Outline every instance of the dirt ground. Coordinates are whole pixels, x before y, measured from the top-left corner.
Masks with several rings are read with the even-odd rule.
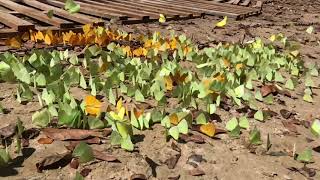
[[[163,162],[177,154],[171,147],[172,141],[166,142],[163,128],[159,125],[155,125],[152,130],[140,131],[135,131],[136,151],[132,153],[127,152],[119,148],[113,147],[108,143],[94,146],[98,149],[108,151],[119,159],[122,163],[112,163],[96,161],[81,166],[80,169],[87,168],[93,169],[86,179],[129,179],[132,174],[144,174],[150,179],[172,179],[180,175],[180,179],[230,180],[237,179],[253,180],[262,179],[300,180],[308,178],[300,173],[293,171],[291,167],[300,168],[304,165],[287,154],[293,151],[300,152],[312,144],[311,140],[320,141],[311,134],[310,130],[301,125],[297,126],[298,135],[292,134],[283,125],[281,121],[284,120],[279,113],[280,108],[296,112],[295,119],[309,121],[315,118],[320,118],[320,90],[315,88],[314,104],[302,101],[303,83],[300,84],[292,95],[297,99],[281,96],[275,98],[285,101],[285,106],[278,103],[268,107],[279,114],[270,118],[264,123],[249,119],[251,129],[256,125],[261,131],[263,145],[254,150],[246,148],[247,130],[242,134],[240,139],[231,139],[227,134],[217,135],[216,139],[206,138],[206,144],[184,143],[176,143],[181,150],[181,155],[174,169],[169,169]],[[118,27],[129,32],[142,33],[160,31],[165,34],[174,29],[178,33],[185,33],[201,46],[210,46],[220,42],[243,42],[248,41],[255,37],[260,37],[267,41],[271,34],[282,33],[291,40],[300,43],[302,57],[306,63],[320,61],[320,3],[313,0],[269,0],[263,6],[263,12],[260,16],[250,17],[240,21],[230,20],[224,29],[213,29],[214,25],[221,17],[206,16],[202,19],[195,19],[176,22],[172,21],[162,25],[156,23],[122,26]],[[56,170],[48,170],[38,174],[35,164],[49,154],[61,153],[66,150],[63,142],[56,141],[49,145],[39,145],[36,139],[29,142],[31,147],[25,150],[25,156],[9,168],[0,169],[0,179],[73,179],[76,171],[69,166]],[[32,114],[41,107],[36,100],[25,105],[19,104],[14,97],[16,89],[15,84],[0,83],[0,101],[10,112],[6,114],[0,114],[0,127],[6,126],[20,117],[26,127],[32,127],[31,120]],[[188,174],[193,167],[187,160],[192,155],[202,155],[203,160],[197,164],[205,173],[205,175],[195,177]],[[306,165],[307,167],[316,169],[316,175],[308,179],[320,179],[320,153],[313,151],[313,157],[314,163]],[[229,112],[218,110],[218,114],[222,121],[215,123],[220,127],[224,127],[227,120],[238,113],[233,107]],[[272,146],[268,155],[264,153],[267,140],[267,134],[270,134]],[[309,34],[305,31],[312,24],[316,29],[317,33]],[[315,82],[319,85],[320,77]]]

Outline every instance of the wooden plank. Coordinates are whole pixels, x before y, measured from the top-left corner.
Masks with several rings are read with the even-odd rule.
[[[0,29],[0,39],[5,39],[16,36],[20,33],[16,30],[12,29]]]
[[[201,15],[202,14],[198,12],[193,10],[183,9],[174,7],[169,5],[155,4],[150,3],[146,2],[138,1],[135,0],[134,2],[132,1],[127,1],[124,3],[134,5],[141,7],[154,9],[160,12],[164,10],[168,12],[172,12],[174,14],[180,14],[185,15],[191,17],[200,17]],[[124,2],[121,0],[112,0],[110,1],[118,2]],[[108,1],[110,0],[102,0],[104,1]],[[166,14],[165,12],[164,14]]]
[[[190,16],[190,14],[188,13],[183,12],[181,13],[173,12],[169,10],[165,9],[161,9],[150,6],[139,5],[136,3],[134,3],[126,1],[120,1],[100,0],[95,0],[95,2],[100,2],[106,5],[107,6],[110,4],[122,7],[124,7],[132,9],[139,11],[143,13],[145,12],[150,13],[156,14],[158,19],[159,17],[159,13],[164,14],[168,17],[179,17],[180,15],[185,16]]]
[[[230,4],[225,4],[228,2],[222,3],[212,1],[204,0],[187,0],[190,1],[195,2],[203,4],[208,4],[218,6],[224,8],[238,9],[251,11],[255,11],[258,9],[254,8],[248,7],[243,7],[237,6]],[[231,0],[233,1],[235,0]]]
[[[227,12],[219,10],[219,8],[213,9],[208,9],[200,7],[193,6],[188,7],[188,8],[201,12],[203,12],[210,15],[229,16],[229,17],[238,18],[239,16],[239,14],[230,12]],[[171,5],[175,5],[174,6],[182,9],[186,8],[186,4],[180,5],[182,4],[176,3],[173,1],[169,1],[172,2]],[[164,1],[151,0],[147,2],[150,2],[160,4],[168,4],[168,2]]]
[[[251,0],[245,0],[239,5],[244,6],[248,6],[250,4]]]
[[[202,8],[210,10],[215,10],[229,12],[241,14],[245,14],[251,12],[251,10],[249,10],[244,7],[237,6],[235,5],[230,5],[233,7],[226,6],[225,7],[223,3],[221,6],[221,2],[219,5],[207,3],[198,2],[194,1],[178,0],[173,0],[175,1],[169,0],[156,0],[159,1],[164,1],[168,3],[178,5],[183,4],[186,6],[201,8]]]
[[[58,8],[33,0],[22,0],[20,1],[30,6],[46,11],[53,10],[55,15],[57,15],[73,21],[77,22],[81,24],[89,24],[93,23],[97,25],[104,26],[104,21],[103,21],[100,19],[85,15],[77,13],[76,14],[72,14],[62,9]]]
[[[241,0],[236,0],[231,4],[238,5]]]
[[[38,20],[45,23],[62,28],[66,28],[74,26],[73,25],[73,23],[59,18],[54,17],[50,18],[45,14],[41,11],[28,7],[21,5],[9,0],[4,0],[6,1],[1,0],[0,2],[0,6],[1,5],[7,8],[21,13],[27,16]]]
[[[4,12],[0,11],[0,22],[5,25],[18,31],[27,31],[31,29],[33,29],[36,27],[31,23],[29,22],[19,18],[11,14]]]
[[[90,8],[81,6],[80,11],[80,13],[88,14],[91,15],[108,19],[112,19],[119,18],[121,20],[129,19],[128,18],[128,16],[120,13],[110,12],[110,11],[106,13],[106,12],[93,8],[89,7]],[[49,5],[55,6],[60,8],[64,8],[64,3],[62,2],[51,0],[37,0],[44,3],[51,4]]]
[[[78,0],[87,4],[96,5],[102,8],[108,7],[109,8],[115,9],[126,12],[129,12],[135,15],[139,15],[137,16],[133,16],[131,17],[139,18],[138,16],[142,17],[149,17],[156,19],[154,18],[159,18],[159,13],[149,12],[151,11],[146,11],[142,9],[137,9],[134,7],[129,7],[124,4],[120,4],[120,5],[116,3],[117,4],[110,2],[106,3],[106,2],[104,3],[98,0]]]
[[[115,7],[105,6],[94,4],[85,3],[77,1],[78,4],[82,7],[91,9],[91,10],[95,9],[102,12],[109,13],[109,12],[114,13],[123,14],[129,17],[132,17],[140,19],[149,19],[149,16],[147,15],[139,14],[125,10],[119,10],[124,8],[117,9],[119,8]],[[49,0],[52,1],[59,1],[63,3],[64,3],[65,0]]]
[[[256,8],[246,7],[236,6],[231,4],[227,4],[227,2],[229,2],[233,3],[232,2],[236,0],[226,0],[228,1],[223,3],[215,2],[216,1],[201,0],[189,0],[187,1],[195,2],[203,4],[208,4],[217,6],[223,8],[234,9],[238,9],[245,10],[243,9],[250,11],[254,11],[258,10]]]

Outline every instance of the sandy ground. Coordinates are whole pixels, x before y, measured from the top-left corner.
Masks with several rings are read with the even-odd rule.
[[[261,131],[263,145],[255,149],[247,149],[246,144],[249,131],[244,131],[240,139],[232,139],[226,134],[218,135],[216,139],[206,138],[206,144],[184,143],[176,144],[181,150],[181,155],[174,169],[169,169],[163,162],[179,153],[171,148],[172,141],[166,142],[163,128],[159,125],[155,125],[152,130],[136,131],[136,152],[130,153],[119,148],[113,147],[108,143],[94,146],[98,149],[105,150],[118,157],[121,163],[112,163],[96,161],[89,164],[82,165],[79,169],[88,168],[93,169],[86,179],[129,179],[132,174],[143,174],[150,179],[165,179],[176,177],[180,175],[180,179],[230,180],[236,179],[257,180],[264,179],[299,180],[308,178],[299,173],[292,171],[290,167],[300,168],[304,165],[296,161],[286,152],[292,152],[295,148],[298,153],[311,145],[307,139],[316,140],[309,130],[302,125],[296,126],[300,135],[291,134],[283,125],[281,121],[285,119],[279,114],[262,123],[250,119],[251,128],[256,125]],[[298,42],[301,46],[302,57],[306,63],[320,61],[320,5],[314,0],[271,0],[263,6],[263,14],[238,21],[230,20],[224,29],[213,29],[214,25],[221,17],[206,16],[202,19],[196,19],[173,22],[167,22],[164,26],[156,23],[122,26],[120,28],[130,32],[141,33],[160,31],[166,34],[170,30],[174,30],[178,33],[184,33],[193,38],[193,41],[205,47],[214,45],[218,42],[243,42],[248,41],[255,37],[261,37],[266,41],[273,34],[281,32],[291,40]],[[48,155],[66,151],[63,142],[55,142],[49,145],[39,145],[36,140],[30,141],[30,148],[26,150],[26,155],[21,162],[15,164],[8,168],[0,169],[0,179],[72,179],[77,171],[68,166],[57,170],[49,170],[42,173],[37,173],[35,164]],[[21,118],[26,127],[32,127],[31,116],[40,107],[36,100],[25,105],[18,104],[13,96],[16,90],[15,84],[0,83],[0,101],[10,112],[6,114],[0,114],[1,127],[16,121],[17,117]],[[309,121],[314,118],[320,117],[319,109],[320,105],[320,90],[316,88],[313,105],[302,100],[303,84],[301,84],[293,94],[297,99],[281,96],[275,98],[285,101],[285,105],[276,103],[268,108],[278,113],[281,108],[296,112],[296,119]],[[194,167],[188,163],[188,157],[195,155],[202,155],[203,160],[198,163],[198,168],[204,171],[205,175],[196,177],[188,174]],[[218,114],[222,121],[216,124],[223,128],[227,120],[238,113],[233,107],[230,112],[218,110]],[[315,162],[307,166],[316,169],[316,175],[309,179],[320,179],[320,153],[313,151],[313,158]],[[267,156],[264,152],[266,147],[267,135],[269,133],[272,145],[271,150],[272,154]],[[310,35],[304,31],[312,24],[319,32]],[[148,162],[149,157],[154,163]],[[319,78],[314,81],[319,84]]]

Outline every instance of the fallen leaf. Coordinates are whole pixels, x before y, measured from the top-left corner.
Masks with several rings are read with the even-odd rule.
[[[88,176],[91,171],[93,170],[88,168],[83,168],[85,169],[81,170],[80,174],[84,177]]]
[[[147,180],[147,177],[145,175],[141,174],[134,174],[130,176],[130,180]]]
[[[280,111],[280,115],[281,114],[283,118],[288,119],[290,118],[293,113],[292,112],[285,109],[281,109]]]
[[[52,144],[52,143],[54,140],[50,138],[40,138],[38,141],[39,144]]]
[[[287,129],[291,132],[297,135],[299,135],[300,134],[297,129],[297,128],[292,121],[287,121],[283,120],[282,123],[286,129]]]
[[[168,177],[168,180],[179,180],[180,178],[180,174],[179,174],[175,176],[172,176]]]
[[[205,141],[203,137],[199,135],[189,134],[180,134],[179,137],[180,139],[186,142],[192,142],[196,143],[201,144],[205,143]]]
[[[179,153],[175,155],[174,155],[169,158],[165,160],[164,164],[166,164],[169,169],[174,169],[177,163],[180,158],[181,154]]]
[[[74,169],[78,169],[79,165],[79,162],[77,158],[73,158],[70,163],[70,167]]]
[[[84,102],[85,100],[85,110],[87,114],[94,115],[96,116],[100,114],[101,112],[102,103],[97,99],[94,96],[90,95],[88,96],[86,96]]]
[[[9,124],[9,125],[4,127],[0,129],[0,138],[4,138],[5,139],[11,137],[15,134],[16,130],[16,124]]]
[[[176,143],[172,142],[171,144],[171,148],[176,151],[180,153],[181,153],[181,149]]]
[[[72,129],[63,129],[49,128],[46,128],[42,129],[42,132],[48,137],[55,140],[81,140],[85,139],[89,137],[102,137],[103,133],[99,131],[95,130],[90,130]]]
[[[82,140],[73,141],[69,141],[69,142],[74,144],[75,146],[81,142],[84,142],[88,144],[101,144],[101,139],[97,137],[92,137],[94,138],[89,138]]]
[[[272,93],[278,92],[277,91],[277,89],[275,85],[265,85],[261,87],[260,91],[262,96],[265,97]]]
[[[188,157],[187,164],[190,164],[191,165],[195,168],[197,168],[201,162],[207,162],[203,157],[202,155],[194,154],[193,154]]]
[[[37,163],[36,162],[37,171],[41,173],[43,170],[50,169],[57,169],[61,167],[63,167],[67,165],[71,162],[72,158],[72,154],[70,152],[66,152],[68,153],[52,155],[44,158],[44,159]]]
[[[195,168],[191,170],[189,170],[189,174],[192,176],[200,176],[205,175],[205,172],[199,168]]]
[[[115,156],[108,154],[107,153],[96,150],[93,149],[93,154],[95,158],[103,161],[112,162],[120,162]]]

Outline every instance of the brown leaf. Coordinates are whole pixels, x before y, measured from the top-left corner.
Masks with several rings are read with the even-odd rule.
[[[141,174],[134,174],[130,176],[130,180],[147,180],[147,177],[145,175]]]
[[[9,124],[9,125],[4,127],[0,129],[0,138],[4,138],[5,139],[11,137],[15,134],[16,126],[16,124]]]
[[[194,154],[192,154],[192,155],[188,157],[187,164],[189,164],[193,166],[195,168],[197,168],[200,163],[203,162],[207,162],[203,157],[202,155]]]
[[[261,90],[261,95],[264,97],[268,96],[269,94],[277,92],[277,87],[276,89],[275,85],[265,85],[261,87],[260,92]]]
[[[195,168],[191,170],[189,170],[189,174],[192,176],[200,176],[205,175],[205,172],[199,168]]]
[[[292,115],[294,114],[292,112],[285,109],[281,109],[280,112],[281,116],[286,119],[289,119],[291,116]]]
[[[172,176],[168,177],[168,180],[179,180],[180,178],[180,174],[176,175],[178,176]]]
[[[284,121],[283,119],[282,123],[286,129],[287,129],[291,132],[297,135],[300,134],[297,129],[296,127],[292,121]]]
[[[85,142],[87,144],[101,144],[101,139],[97,137],[92,137],[94,138],[84,139],[85,140],[70,141],[70,143],[73,143],[77,145],[78,144],[81,142]]]
[[[54,140],[50,138],[40,138],[38,141],[39,144],[52,144],[52,143]]]
[[[84,177],[88,176],[91,171],[93,170],[88,168],[83,168],[85,169],[81,170],[80,174]]]
[[[171,148],[176,151],[180,153],[181,153],[181,149],[176,143],[172,142],[171,144]]]
[[[72,129],[61,129],[49,128],[46,128],[42,129],[42,132],[48,137],[55,140],[82,140],[91,137],[102,137],[103,135],[103,133],[99,131],[95,130],[90,130]]]
[[[41,172],[46,169],[57,169],[61,167],[63,167],[69,164],[72,158],[72,154],[70,152],[66,152],[68,153],[52,155],[44,158],[44,159],[37,163],[36,162],[37,171],[40,172]]]
[[[180,139],[186,142],[192,142],[200,144],[205,143],[205,141],[203,137],[199,135],[189,134],[180,134],[179,137]]]
[[[181,155],[180,152],[179,154],[175,154],[177,155],[172,156],[166,160],[165,160],[164,164],[166,164],[169,169],[174,169]]]
[[[115,161],[119,162],[119,161],[115,156],[108,154],[107,153],[96,150],[93,150],[93,154],[95,158],[101,160],[109,162],[117,162]]]
[[[70,167],[74,169],[78,169],[79,165],[79,162],[77,158],[73,158],[70,163]]]
[[[263,110],[263,113],[270,117],[278,116],[278,113],[269,109],[265,110]]]
[[[314,141],[310,144],[313,150],[319,153],[320,153],[320,140],[316,141]]]

